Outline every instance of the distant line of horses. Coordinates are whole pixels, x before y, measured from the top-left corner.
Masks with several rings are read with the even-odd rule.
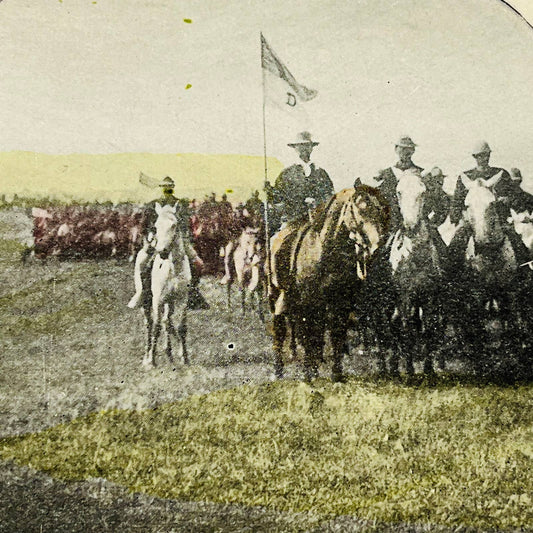
[[[133,260],[136,252],[142,244],[141,230],[143,215],[143,206],[124,204],[116,207],[93,205],[82,206],[78,205],[41,208],[35,207],[31,210],[33,222],[33,247],[26,252],[26,257],[31,253],[41,260],[50,257],[68,260],[75,260],[115,258]],[[229,203],[206,201],[190,207],[189,227],[195,248],[204,263],[203,273],[209,275],[217,275],[224,272],[224,262],[220,253],[229,241],[237,239],[247,224],[243,222],[242,210],[233,209]]]

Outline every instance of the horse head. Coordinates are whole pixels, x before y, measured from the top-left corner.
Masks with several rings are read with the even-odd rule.
[[[176,240],[178,233],[178,221],[176,215],[176,211],[177,205],[166,205],[162,206],[158,203],[156,203],[155,208],[158,217],[155,223],[156,233],[155,237],[156,241],[155,247],[155,251],[161,255],[168,254]]]
[[[504,272],[510,273],[516,271],[516,255],[508,236],[504,225],[507,221],[502,220],[500,209],[500,204],[491,188],[500,180],[501,172],[487,180],[480,179],[472,180],[461,178],[467,190],[465,201],[466,210],[465,217],[466,226],[470,232],[465,253],[467,264],[482,275],[487,280],[493,279],[497,281]]]
[[[424,194],[426,191],[426,187],[420,175],[416,173],[405,173],[398,181],[396,189],[397,193],[398,203],[403,222],[404,229],[407,233],[411,233],[415,232],[419,224],[423,219],[422,213],[424,201]]]
[[[473,234],[473,238],[476,243],[488,244],[495,241],[503,241],[504,235],[504,230],[498,212],[498,205],[496,197],[494,193],[491,189],[499,180],[501,176],[501,172],[488,180],[479,179],[471,180],[467,178],[461,178],[467,190],[465,201],[466,210],[465,215],[465,219]]]
[[[389,218],[388,207],[375,188],[363,185],[353,189],[346,189],[337,194],[334,202],[337,206],[338,215],[335,222],[331,246],[335,249],[349,255],[355,262],[358,279],[364,280],[367,275],[367,265],[369,260],[374,254],[382,242],[388,226]]]

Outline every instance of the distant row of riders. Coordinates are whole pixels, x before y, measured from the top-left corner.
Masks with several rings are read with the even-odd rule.
[[[327,172],[310,161],[316,142],[308,132],[302,132],[291,145],[297,151],[299,162],[283,170],[273,185],[265,183],[267,214],[257,192],[248,203],[235,210],[226,199],[206,201],[191,212],[173,195],[174,183],[168,176],[160,184],[164,195],[144,208],[142,228],[143,244],[135,259],[135,293],[128,306],[142,306],[149,329],[145,365],[154,364],[154,351],[162,327],[166,330],[167,352],[171,357],[171,335],[179,336],[186,357],[186,307],[208,307],[197,288],[201,271],[210,273],[205,264],[209,253],[224,258],[224,282],[230,286],[236,277],[242,289],[266,289],[272,318],[276,374],[281,377],[288,357],[299,360],[302,347],[305,377],[312,380],[324,358],[325,334],[329,332],[333,360],[332,379],[343,379],[342,361],[348,350],[347,331],[354,330],[365,343],[379,347],[381,370],[398,375],[401,361],[407,374],[413,374],[419,360],[425,373],[434,373],[434,355],[442,365],[446,349],[462,356],[478,374],[497,373],[530,380],[532,374],[531,229],[533,198],[521,188],[521,172],[489,166],[491,147],[483,141],[473,151],[476,167],[460,175],[451,199],[443,190],[444,175],[438,167],[425,171],[411,161],[417,145],[406,135],[394,143],[398,161],[374,178],[373,187],[356,180],[353,188],[336,193]],[[178,310],[181,325],[176,333],[169,318]],[[283,346],[289,331],[290,357]],[[211,242],[222,227],[223,241]]]

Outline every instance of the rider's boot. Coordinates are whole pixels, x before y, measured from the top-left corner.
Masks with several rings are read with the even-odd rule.
[[[142,300],[143,294],[143,278],[147,267],[151,258],[151,254],[149,254],[147,247],[143,247],[138,253],[136,258],[134,272],[135,293],[127,305],[129,308],[133,309],[137,308]]]

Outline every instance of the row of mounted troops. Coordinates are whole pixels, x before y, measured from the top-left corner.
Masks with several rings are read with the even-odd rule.
[[[342,276],[334,270],[323,280],[317,272],[332,270],[323,262],[311,263],[308,258],[323,255],[327,245],[327,233],[322,248],[312,243],[323,237],[315,228],[323,222],[322,215],[339,199],[326,172],[310,162],[310,155],[316,143],[306,131],[292,146],[297,150],[301,161],[282,172],[273,186],[265,184],[272,210],[281,214],[272,243],[272,266],[271,308],[274,314],[274,347],[279,356],[285,338],[286,320],[293,325],[305,348],[308,376],[312,377],[314,356],[307,355],[318,350],[307,341],[312,337],[315,345],[322,346],[328,315],[343,321],[342,314],[333,308],[351,308],[352,328],[364,338],[365,344],[378,346],[381,370],[397,375],[402,358],[405,371],[413,375],[416,361],[422,361],[425,374],[434,372],[433,358],[436,354],[442,367],[447,360],[461,358],[479,374],[528,379],[533,375],[532,354],[532,224],[533,198],[521,188],[521,175],[519,169],[506,170],[490,166],[491,149],[486,142],[479,143],[472,152],[476,166],[460,175],[453,196],[449,197],[443,189],[444,175],[438,167],[426,172],[412,161],[416,146],[410,137],[402,136],[395,145],[398,161],[374,178],[376,194],[388,208],[389,224],[376,253],[364,264],[357,260],[358,275],[365,282],[355,289],[337,285],[336,292],[323,290],[323,285]],[[359,240],[360,231],[353,231],[355,247],[370,249],[371,235]],[[354,184],[355,199],[366,195],[365,187],[358,178]],[[339,357],[334,362],[333,376],[341,375]],[[325,312],[314,304],[322,295]],[[324,208],[313,211],[310,207],[321,202]],[[278,373],[282,372],[282,358],[278,356]],[[309,297],[304,297],[309,285],[314,288]],[[330,333],[338,328],[331,324]],[[351,205],[357,211],[356,200]],[[291,348],[296,352],[294,339]]]
[[[305,131],[290,146],[296,150],[300,161],[282,171],[273,186],[265,182],[271,239],[270,296],[278,374],[282,374],[281,350],[288,322],[296,334],[291,346],[295,356],[297,340],[304,345],[305,352],[322,353],[325,331],[339,330],[340,311],[350,310],[351,327],[365,336],[366,344],[378,345],[382,369],[397,375],[402,357],[406,373],[413,374],[416,360],[422,360],[424,373],[433,373],[433,357],[437,354],[442,365],[445,349],[467,360],[479,374],[495,373],[531,377],[531,253],[525,233],[517,230],[519,225],[531,229],[531,196],[520,188],[521,173],[489,166],[491,150],[485,141],[473,150],[476,167],[460,175],[452,199],[442,190],[444,176],[438,167],[426,172],[411,161],[417,145],[408,137],[401,137],[395,145],[398,161],[375,178],[376,188],[369,188],[357,180],[353,189],[335,194],[329,175],[310,161],[313,149],[318,143]],[[205,234],[212,254],[222,248],[226,264],[224,281],[229,283],[234,272],[228,268],[237,247],[259,241],[261,220],[236,225],[230,232],[224,212],[230,213],[231,205],[218,205],[213,197],[196,212],[204,222],[193,223],[194,244],[187,253],[192,264],[200,264],[198,238]],[[155,226],[144,227],[145,244],[136,261],[136,293],[129,306],[136,307],[142,294],[142,279],[153,254]],[[343,272],[329,260],[333,257],[346,268],[345,258],[350,256],[361,286],[348,276],[349,287],[343,286]],[[171,178],[165,178],[160,205],[177,205]],[[253,247],[247,258],[257,271],[264,256]],[[318,357],[306,357],[308,378],[313,376]],[[383,232],[377,205],[387,211],[388,229]],[[342,375],[338,356],[334,365],[334,376]],[[325,251],[331,244],[350,248]],[[223,228],[223,237],[218,241],[212,237]],[[362,213],[377,222],[366,224]],[[146,207],[154,213],[153,224],[157,218],[155,206]],[[341,233],[351,226],[344,242]],[[338,353],[342,351],[343,342],[336,342]],[[256,194],[257,214],[262,211]],[[327,226],[336,220],[336,229]],[[178,220],[187,218],[176,213]]]
[[[521,189],[519,172],[490,167],[490,147],[484,142],[472,152],[477,166],[459,177],[452,199],[442,189],[444,175],[438,168],[425,172],[412,161],[416,146],[409,137],[401,137],[395,146],[398,162],[375,177],[377,187],[369,188],[357,180],[353,189],[335,194],[329,175],[310,161],[313,149],[318,143],[305,131],[290,146],[296,150],[300,161],[282,171],[273,186],[265,182],[270,235],[274,234],[271,253],[270,306],[274,316],[275,350],[284,334],[276,336],[276,324],[295,322],[308,319],[305,327],[300,324],[300,341],[316,352],[309,338],[322,350],[326,321],[317,301],[335,318],[337,309],[351,309],[352,327],[380,348],[379,354],[389,354],[388,371],[397,374],[402,355],[406,372],[413,373],[415,360],[422,359],[426,373],[433,372],[433,354],[442,353],[449,340],[480,374],[490,372],[496,367],[514,375],[531,376],[532,303],[531,298],[531,245],[522,229],[531,230],[531,197]],[[234,209],[225,197],[220,203],[213,196],[199,204],[182,201],[173,195],[174,183],[170,177],[160,183],[163,193],[158,205],[172,208],[186,242],[185,251],[194,272],[192,286],[197,285],[200,273],[226,272],[223,281],[229,284],[235,275],[236,253],[250,269],[259,272],[264,259],[262,207],[258,192],[246,204]],[[154,253],[158,207],[154,201],[139,212],[126,214],[140,218],[139,222],[115,221],[109,231],[123,231],[134,226],[137,232],[132,248],[140,248],[135,261],[135,294],[128,306],[138,307]],[[356,277],[365,282],[354,290],[342,288],[342,270],[320,258],[320,240],[337,242],[333,236],[351,247],[338,253],[339,264],[355,250]],[[377,205],[383,205],[390,220],[387,231],[374,231],[359,215],[378,211]],[[77,234],[73,229],[85,226],[82,220],[61,221],[51,215],[56,239]],[[331,278],[338,284],[335,294],[326,291]],[[338,226],[329,232],[319,232],[334,220]],[[301,264],[312,264],[308,280]],[[446,221],[453,234],[443,239]],[[310,297],[303,306],[301,296],[307,291]],[[353,225],[344,242],[342,232]],[[382,368],[388,367],[383,356]],[[384,227],[380,221],[374,228]]]
[[[454,193],[450,199],[442,189],[443,175],[438,168],[426,173],[411,161],[416,147],[410,138],[402,137],[397,144],[398,163],[378,175],[378,186],[391,208],[391,222],[388,239],[378,256],[373,275],[369,279],[367,304],[374,307],[361,312],[378,332],[375,339],[383,352],[390,352],[389,371],[398,372],[399,356],[404,354],[407,373],[412,373],[414,357],[424,360],[424,372],[433,372],[432,355],[440,352],[440,363],[444,363],[446,349],[454,358],[458,354],[469,363],[477,374],[530,378],[532,374],[532,319],[531,296],[532,282],[531,215],[533,211],[533,197],[522,189],[520,171],[513,168],[510,175],[505,169],[490,166],[491,149],[486,142],[479,143],[471,153],[477,165],[458,177]]]
[[[142,235],[148,232],[153,223],[154,201],[144,207],[130,204],[121,204],[113,206],[95,204],[83,205],[33,207],[31,211],[33,222],[33,247],[31,251],[39,258],[56,257],[63,259],[100,259],[112,257],[133,260],[138,250],[142,245]],[[192,238],[195,248],[202,260],[204,274],[219,274],[224,272],[224,262],[221,251],[231,241],[248,225],[256,226],[261,215],[262,203],[256,190],[245,204],[241,203],[234,208],[225,195],[218,202],[214,193],[202,201],[178,199],[171,193],[158,198],[161,203],[177,202],[180,209],[180,220],[185,221],[183,229]],[[162,187],[172,180],[167,178],[162,183]]]
[[[93,205],[53,206],[45,208],[34,207],[31,211],[33,220],[33,252],[37,258],[56,257],[63,259],[98,259],[110,257],[126,258],[134,256],[140,237],[140,228],[142,217],[142,211],[134,206],[125,204],[113,207]]]

